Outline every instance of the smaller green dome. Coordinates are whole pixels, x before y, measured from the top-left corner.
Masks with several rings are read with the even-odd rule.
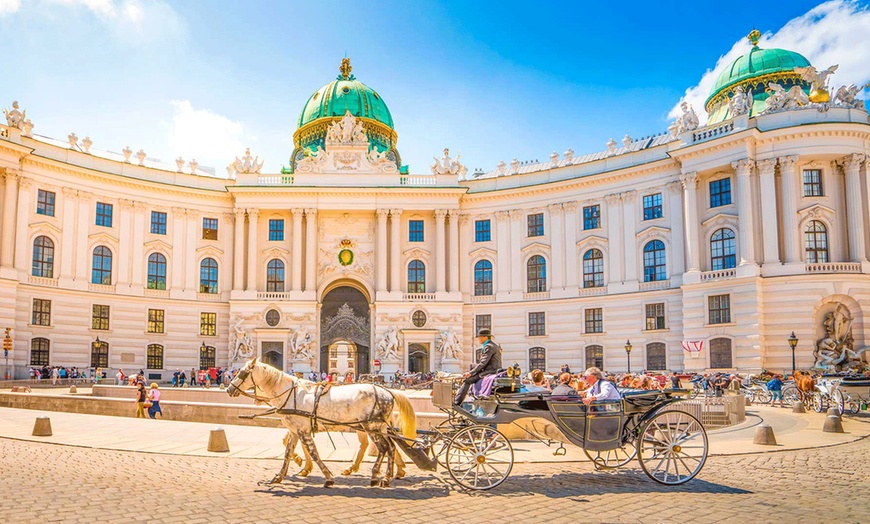
[[[298,128],[320,118],[327,117],[342,117],[349,111],[353,116],[372,119],[382,123],[393,130],[393,120],[390,112],[380,95],[369,87],[351,77],[337,79],[317,90],[309,99],[303,108],[299,119]]]
[[[811,65],[807,59],[798,53],[781,49],[764,49],[754,46],[748,53],[739,57],[721,72],[716,81],[705,104],[706,105],[721,92],[752,79],[778,73],[794,73],[794,67],[806,67]]]

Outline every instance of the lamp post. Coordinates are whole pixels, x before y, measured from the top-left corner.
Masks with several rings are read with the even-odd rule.
[[[625,345],[625,349],[627,356],[627,361],[628,367],[627,372],[630,373],[630,354],[632,349],[632,345],[629,340],[627,340]]]
[[[202,368],[203,356],[207,356],[208,348],[205,343],[206,342],[202,341],[200,349],[200,363],[199,368]]]
[[[792,366],[793,372],[793,377],[796,370],[795,357],[795,350],[799,340],[795,335],[795,334],[792,330],[790,337],[787,339],[792,352]]]
[[[11,328],[6,327],[5,330],[5,336],[3,340],[3,345],[5,364],[5,369],[4,380],[9,380],[10,378],[8,363],[9,352],[13,349],[13,341],[10,335]]]
[[[96,371],[98,368],[97,363],[94,358],[101,346],[101,342],[98,335],[93,343],[92,341],[92,347],[91,364],[93,365],[92,370],[92,382],[95,383],[97,382]]]

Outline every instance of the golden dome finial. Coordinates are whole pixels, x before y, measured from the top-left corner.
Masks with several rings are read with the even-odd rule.
[[[351,77],[352,66],[350,64],[350,59],[346,57],[342,59],[340,68],[339,68],[341,75],[342,79],[347,80]]]
[[[747,36],[752,45],[757,47],[759,40],[762,35],[758,30],[754,28]]]

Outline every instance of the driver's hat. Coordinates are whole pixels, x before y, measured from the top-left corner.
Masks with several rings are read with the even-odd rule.
[[[479,330],[477,336],[480,337],[490,337],[493,335],[492,334],[491,330],[487,328],[484,328]]]

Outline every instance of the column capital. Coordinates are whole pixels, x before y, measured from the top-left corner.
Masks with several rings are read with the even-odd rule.
[[[16,180],[20,177],[20,173],[18,171],[6,168],[4,174],[3,173],[4,178],[8,181],[12,181]]]
[[[376,212],[377,217],[380,218],[386,219],[390,212],[390,210],[388,209],[377,209]]]
[[[436,219],[443,222],[443,221],[447,215],[448,211],[444,209],[437,209],[435,210],[434,211],[434,215]]]
[[[547,208],[549,212],[553,216],[560,216],[563,212],[563,204],[559,203],[548,204]]]
[[[397,219],[402,215],[403,211],[402,209],[390,209],[390,214],[392,218]]]
[[[91,193],[86,191],[79,190],[77,193],[77,197],[81,203],[89,203],[93,201],[96,197]]]
[[[682,182],[678,180],[677,181],[673,181],[666,184],[667,191],[671,194],[680,194],[682,191]]]
[[[72,199],[78,197],[78,190],[69,187],[66,187],[62,188],[62,193],[64,197]]]
[[[247,213],[249,217],[254,218],[258,217],[259,213],[260,212],[258,208],[247,208]],[[294,212],[295,214],[295,209]]]
[[[27,189],[31,187],[34,183],[33,179],[19,175],[18,183],[20,188],[23,189]]]
[[[202,216],[202,212],[196,209],[187,209],[186,211],[186,215],[188,219],[195,220]]]
[[[861,163],[865,162],[867,156],[863,154],[853,153],[837,159],[839,160],[847,171],[852,170],[856,170],[860,168]]]
[[[789,156],[779,157],[778,159],[781,170],[790,170],[794,168],[796,163],[798,160],[798,155],[787,155]]]
[[[306,218],[307,217],[314,218],[317,214],[317,209],[315,208],[308,208],[304,210]]]
[[[681,174],[679,181],[684,189],[694,189],[700,186],[700,180],[696,172],[689,172]]]
[[[246,210],[243,208],[234,208],[233,211],[234,215],[238,218],[236,219],[242,218],[243,220]]]
[[[147,207],[147,204],[143,202],[137,201],[133,201],[133,205],[135,212],[142,212],[146,211]]]
[[[508,213],[509,217],[513,220],[519,219],[523,217],[524,213],[523,210],[517,209],[513,209],[515,210],[509,210]]]
[[[629,203],[633,201],[636,197],[637,192],[635,191],[637,190],[630,190],[623,192],[620,194],[620,198],[625,202]]]
[[[237,215],[237,213],[227,211],[222,213],[222,217],[224,221],[228,224],[233,224]]]
[[[775,171],[777,160],[776,158],[770,158],[756,161],[756,165],[761,175],[773,175]]]
[[[605,195],[604,200],[607,205],[612,206],[616,205],[621,199],[621,194],[619,193],[615,193],[611,194]]]
[[[130,210],[132,209],[134,205],[134,201],[127,199],[119,199],[119,204],[122,210]]]
[[[173,207],[171,210],[174,218],[183,218],[186,214],[188,209],[179,207]]]
[[[458,213],[457,215],[458,219],[458,224],[460,225],[464,225],[468,223],[471,219],[471,217],[467,214],[462,213]],[[451,213],[451,217],[454,217],[453,213]]]
[[[746,176],[750,174],[754,163],[753,161],[747,158],[738,160],[731,163],[733,169],[735,169],[737,176]]]
[[[568,201],[562,203],[562,208],[566,213],[575,211],[579,208],[579,203],[576,201]]]
[[[502,210],[500,211],[496,211],[495,214],[496,220],[499,222],[504,222],[508,220],[509,218],[509,211]]]

